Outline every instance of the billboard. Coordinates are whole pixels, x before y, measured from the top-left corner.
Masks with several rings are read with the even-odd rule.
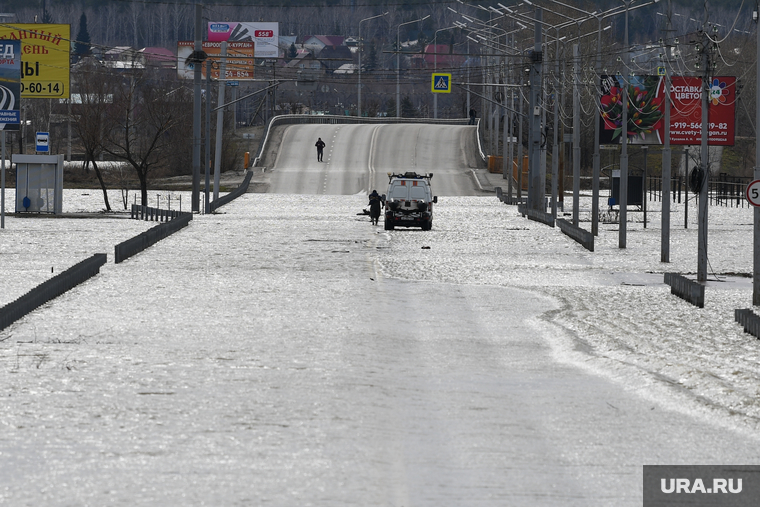
[[[8,24],[0,26],[0,39],[18,40],[21,44],[22,65],[21,70],[21,98],[70,98],[70,24]]]
[[[21,45],[20,41],[12,41],[7,40],[0,42],[0,130],[12,131],[16,131],[20,130],[20,105],[21,73]]]
[[[208,41],[215,42],[227,41],[232,42],[236,42],[251,41],[255,42],[255,58],[279,58],[279,30],[277,22],[208,22]]]
[[[254,42],[227,42],[227,56],[226,75],[224,79],[239,80],[254,80]],[[192,64],[187,64],[186,60],[194,50],[194,41],[179,41],[178,46],[178,62],[177,67],[179,78],[193,79],[194,70]],[[221,42],[212,42],[206,41],[202,43],[202,48],[212,62],[211,78],[216,80],[220,79],[221,63]],[[202,77],[206,78],[206,62],[202,66]]]
[[[629,96],[627,133],[630,144],[663,144],[665,136],[664,113],[665,76],[633,76],[629,78],[628,92]],[[671,81],[670,96],[671,102],[670,141],[672,145],[699,145],[701,141],[702,119],[702,78],[690,76],[672,76]],[[733,146],[735,131],[736,78],[723,76],[709,78],[708,127],[708,144]],[[620,144],[622,137],[622,76],[601,76],[600,144]]]

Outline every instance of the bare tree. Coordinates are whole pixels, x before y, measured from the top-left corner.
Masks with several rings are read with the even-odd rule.
[[[76,134],[79,138],[85,154],[85,165],[92,163],[94,171],[102,189],[106,210],[111,210],[104,178],[97,164],[97,160],[103,150],[103,137],[108,110],[111,104],[113,81],[103,70],[99,62],[92,58],[83,58],[74,70],[73,76],[76,89],[81,101],[72,112],[72,124]]]
[[[191,100],[185,87],[172,88],[173,82],[166,80],[151,80],[143,73],[135,71],[128,81],[120,85],[114,95],[114,107],[109,111],[104,148],[106,152],[125,161],[133,167],[140,183],[142,205],[147,205],[147,195],[148,177],[154,169],[167,165],[174,148],[171,132],[185,121]]]

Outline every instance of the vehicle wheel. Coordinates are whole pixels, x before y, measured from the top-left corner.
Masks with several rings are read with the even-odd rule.
[[[432,228],[432,222],[429,222],[422,225],[422,230],[427,231],[431,230]]]
[[[394,226],[392,222],[386,219],[384,222],[384,229],[387,230],[394,230]]]

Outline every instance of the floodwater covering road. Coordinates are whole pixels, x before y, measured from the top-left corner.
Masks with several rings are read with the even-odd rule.
[[[670,295],[660,276],[646,274],[657,264],[659,230],[632,223],[628,250],[617,250],[615,226],[603,224],[595,253],[587,252],[554,229],[526,220],[491,196],[441,198],[432,231],[384,231],[356,213],[365,205],[366,196],[246,194],[214,215],[196,216],[189,227],[120,265],[106,264],[99,275],[0,332],[0,371],[4,387],[0,405],[0,503],[11,505],[145,505],[640,506],[643,464],[753,464],[758,455],[758,342],[733,323],[732,309],[751,299],[751,289],[730,280],[708,286],[706,309],[699,310]],[[31,238],[43,231],[47,242],[81,246],[58,249],[57,262],[71,265],[91,249],[121,241],[132,221],[89,220],[87,231],[70,232],[73,221],[11,218],[1,236],[0,274],[10,278],[23,269]],[[752,224],[747,209],[715,212],[711,264],[719,272],[746,272],[752,261],[741,242]],[[696,257],[695,229],[674,232],[671,270],[687,272]]]

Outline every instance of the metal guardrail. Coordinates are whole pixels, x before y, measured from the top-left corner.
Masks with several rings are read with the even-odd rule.
[[[470,122],[468,118],[456,119],[407,118],[386,117],[376,118],[349,116],[331,115],[282,115],[271,118],[267,127],[266,134],[258,150],[252,166],[257,167],[269,141],[270,134],[275,127],[283,125],[298,124],[417,124],[421,123],[430,124],[453,125],[466,125]],[[485,160],[480,143],[478,138],[478,146],[484,161]]]
[[[570,222],[564,219],[558,218],[557,220],[557,224],[562,232],[566,235],[582,245],[583,247],[592,252],[594,251],[594,236],[592,233],[574,225]]]
[[[676,273],[664,273],[664,283],[671,287],[671,293],[700,308],[704,308],[704,294],[705,286],[699,283],[688,279]]]
[[[172,220],[158,225],[146,231],[115,246],[115,263],[120,263],[130,257],[144,250],[163,239],[183,228],[189,224],[193,217],[192,213],[181,213],[178,217]]]
[[[760,316],[756,315],[751,309],[735,309],[735,318],[736,322],[743,326],[744,332],[748,333],[757,338],[760,338]]]
[[[253,173],[250,169],[246,174],[243,181],[239,187],[233,191],[209,203],[210,211],[212,213],[218,208],[228,203],[237,198],[241,195],[247,192]]]
[[[0,329],[4,329],[42,305],[57,297],[99,273],[99,268],[107,262],[107,255],[102,252],[80,262],[39,285],[24,295],[0,309]]]

